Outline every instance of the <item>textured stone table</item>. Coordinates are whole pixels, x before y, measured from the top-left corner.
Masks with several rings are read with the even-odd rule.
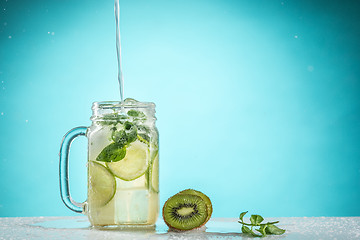
[[[73,239],[80,240],[84,239],[88,240],[93,239],[109,240],[132,239],[213,239],[251,239],[241,234],[241,225],[237,223],[237,219],[225,218],[213,218],[207,223],[206,228],[184,232],[176,232],[168,231],[167,227],[161,219],[158,220],[155,229],[151,230],[131,231],[127,230],[99,230],[90,228],[86,217],[19,217],[17,218],[0,218],[0,239],[65,239],[69,240]],[[360,239],[360,217],[291,217],[287,218],[268,218],[264,221],[280,220],[279,227],[286,229],[285,235],[267,237],[266,239],[286,239],[291,240],[324,239],[342,239],[346,240],[351,239]]]

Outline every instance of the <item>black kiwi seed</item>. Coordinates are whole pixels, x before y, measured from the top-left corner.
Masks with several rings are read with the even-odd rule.
[[[200,197],[195,195],[185,194],[177,194],[168,199],[165,203],[163,209],[163,217],[166,224],[171,228],[179,230],[189,230],[200,227],[206,222],[208,213],[206,204],[204,200]]]

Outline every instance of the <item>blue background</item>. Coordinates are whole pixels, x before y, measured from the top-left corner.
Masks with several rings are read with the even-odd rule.
[[[125,83],[125,96],[156,103],[161,150],[160,161],[160,201],[161,207],[168,197],[186,188],[195,188],[209,195],[213,203],[215,217],[238,217],[239,213],[246,210],[269,217],[292,216],[360,216],[360,18],[358,1],[214,0],[133,0],[120,2],[123,68]],[[113,1],[34,0],[30,1],[1,0],[0,23],[0,216],[42,216],[75,215],[63,205],[59,195],[58,176],[58,155],[61,139],[68,130],[79,125],[89,126],[92,101],[119,100],[117,76]],[[80,138],[72,146],[70,170],[71,192],[76,201],[86,200],[86,138]]]

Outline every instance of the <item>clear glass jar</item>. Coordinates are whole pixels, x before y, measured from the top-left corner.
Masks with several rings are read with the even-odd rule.
[[[81,127],[71,130],[64,138],[60,154],[60,174],[61,190],[64,203],[72,210],[87,214],[91,225],[96,226],[141,225],[154,225],[157,219],[159,211],[159,144],[158,131],[155,125],[155,104],[140,102],[128,99],[123,102],[95,102],[93,106],[92,125],[88,128]],[[88,197],[85,203],[79,204],[72,200],[69,193],[67,200],[68,183],[61,174],[61,162],[68,162],[68,148],[72,140],[79,135],[85,135],[88,139]]]

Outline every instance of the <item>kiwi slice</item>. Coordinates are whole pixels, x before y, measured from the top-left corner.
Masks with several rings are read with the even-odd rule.
[[[176,194],[168,199],[165,203],[163,209],[163,217],[165,222],[170,228],[180,230],[189,230],[200,227],[205,224],[207,217],[207,207],[205,201],[200,197],[195,195],[187,194]]]
[[[211,201],[209,197],[203,193],[199,191],[192,189],[187,189],[177,193],[180,194],[186,194],[195,195],[200,197],[205,201],[207,208],[207,218],[205,222],[206,223],[211,217],[213,210]]]

